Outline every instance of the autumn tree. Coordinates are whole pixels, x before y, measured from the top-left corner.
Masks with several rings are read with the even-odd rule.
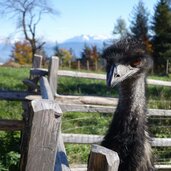
[[[20,42],[22,41],[17,41],[19,42],[15,42],[14,47],[13,47],[11,56],[14,61],[22,65],[25,64],[31,64],[32,62],[32,49],[29,43],[26,41]]]
[[[85,44],[84,48],[81,54],[81,60],[80,60],[82,65],[85,66],[86,66],[87,70],[91,69],[90,68],[90,66],[95,66],[95,70],[97,70],[97,66],[100,56],[100,52],[98,50],[96,45],[94,45],[90,47],[89,46]]]
[[[63,66],[67,66],[71,67],[71,61],[73,57],[71,51],[72,50],[68,50],[63,48],[59,48],[58,44],[56,44],[56,46],[54,48],[54,56],[55,56],[59,57],[60,61],[60,65]]]
[[[54,7],[48,3],[51,1],[45,0],[1,0],[0,3],[0,8],[1,14],[9,14],[6,16],[9,16],[16,21],[16,25],[18,29],[18,30],[22,32],[24,36],[24,39],[28,41],[31,47],[32,53],[32,59],[34,56],[34,54],[38,52],[42,48],[45,43],[45,42],[42,41],[38,35],[38,33],[37,28],[40,21],[45,14],[57,14],[56,10],[52,8]]]
[[[170,60],[171,60],[171,10],[169,4],[170,2],[167,0],[161,0],[156,4],[155,9],[155,11],[152,24],[152,29],[154,33],[153,40],[154,53],[153,54],[154,58],[154,62],[155,66],[154,68],[156,73],[164,73],[166,70],[166,74],[168,74],[167,67],[167,61]]]

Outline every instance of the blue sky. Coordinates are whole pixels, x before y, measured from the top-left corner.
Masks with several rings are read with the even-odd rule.
[[[43,18],[38,28],[38,33],[43,39],[48,40],[56,41],[60,42],[77,35],[87,34],[90,35],[98,35],[111,36],[114,25],[117,19],[121,16],[127,23],[129,26],[130,15],[133,8],[138,2],[138,0],[51,0],[55,8],[59,11],[59,15],[51,18],[47,17]],[[16,29],[14,21],[1,18],[0,21],[1,25],[0,30],[0,40],[6,38],[10,33],[14,33]],[[153,10],[155,3],[156,5],[157,0],[143,0],[145,6],[151,14],[153,14]],[[20,38],[19,34],[13,34],[14,38]]]

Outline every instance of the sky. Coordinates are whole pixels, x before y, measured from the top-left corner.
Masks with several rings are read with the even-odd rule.
[[[45,16],[39,24],[38,30],[39,36],[43,39],[50,41],[56,41],[60,42],[64,41],[69,38],[80,35],[100,35],[108,37],[112,37],[112,32],[117,19],[121,17],[125,20],[128,26],[131,18],[131,14],[133,7],[137,4],[139,0],[51,0],[54,8],[60,13],[56,16],[51,17]],[[20,39],[20,34],[15,34],[16,28],[16,24],[14,20],[8,19],[1,17],[0,20],[1,25],[0,30],[0,41],[4,40],[4,39],[10,35],[12,35],[13,39]],[[157,2],[157,0],[143,0],[145,7],[150,11],[148,12],[152,15],[154,11],[154,6]]]

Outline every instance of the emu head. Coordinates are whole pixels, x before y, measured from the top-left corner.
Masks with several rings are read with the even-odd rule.
[[[107,85],[112,87],[119,83],[123,81],[131,78],[135,78],[141,75],[141,73],[145,73],[151,68],[152,68],[153,63],[151,58],[146,51],[145,45],[144,45],[142,41],[128,37],[128,38],[123,39],[115,43],[104,50],[102,57],[106,59],[107,63],[106,69],[107,73],[107,80],[106,78]]]

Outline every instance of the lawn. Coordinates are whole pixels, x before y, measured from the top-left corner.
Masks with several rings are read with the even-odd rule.
[[[69,113],[64,113],[62,125],[62,133],[71,133],[94,134],[99,134],[103,135],[106,131],[111,119],[111,115],[95,113],[67,112]],[[58,81],[58,94],[82,95],[103,96],[118,97],[117,89],[111,89],[107,88],[104,81],[86,79],[76,78],[72,78],[60,77]],[[0,131],[0,144],[4,144],[0,148],[0,170],[4,169],[9,170],[17,170],[16,165],[18,161],[18,154],[19,150],[20,136],[19,132],[6,132]],[[26,90],[26,88],[21,81],[25,78],[28,78],[29,74],[29,68],[18,68],[0,67],[0,90]],[[156,108],[171,109],[171,92],[169,87],[157,86],[148,85],[147,91],[148,103],[148,108]],[[150,117],[149,120],[150,130],[155,137],[171,137],[170,133],[171,131],[170,124],[171,126],[171,118],[159,117]],[[66,149],[70,163],[86,163],[90,147],[90,145],[66,144]],[[22,111],[23,113],[21,102],[11,101],[6,101],[2,100],[0,103],[0,118],[22,119]],[[162,77],[152,76],[148,78],[153,78],[163,80],[171,80],[171,77]],[[156,154],[159,156],[163,155],[163,151],[159,155],[157,150]],[[170,149],[163,150],[169,151]]]

